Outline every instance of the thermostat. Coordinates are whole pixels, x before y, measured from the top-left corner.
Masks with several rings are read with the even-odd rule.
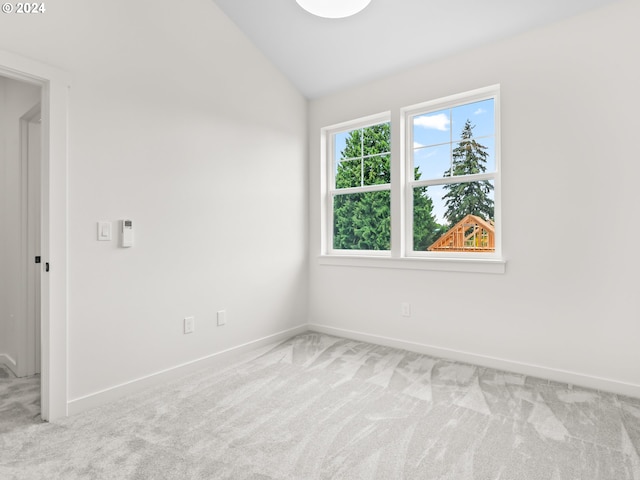
[[[134,242],[134,236],[133,225],[132,220],[121,220],[121,247],[125,248],[133,246]]]

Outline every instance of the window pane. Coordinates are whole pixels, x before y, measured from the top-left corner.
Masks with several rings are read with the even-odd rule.
[[[453,144],[452,156],[453,176],[476,174],[495,171],[495,142],[493,138],[485,138],[478,140],[472,137],[468,137],[467,139]],[[448,171],[446,176],[449,176]]]
[[[390,126],[388,122],[345,132],[341,132],[334,135],[335,150],[334,154],[335,176],[335,188],[345,188],[384,184],[390,183]]]
[[[363,158],[363,185],[373,185],[386,184],[390,183],[390,155],[379,155]]]
[[[341,188],[360,187],[362,183],[362,162],[359,158],[354,160],[345,160],[338,162],[335,174],[335,187],[339,189]]]
[[[413,203],[413,251],[495,252],[494,195],[493,180],[488,181],[470,182],[414,188]]]
[[[414,147],[427,146],[449,142],[451,142],[451,133],[450,129],[451,123],[451,111],[447,109],[417,116],[413,118],[413,125]]]
[[[414,144],[413,149],[414,180],[432,179],[452,176],[460,176],[495,171],[495,132],[494,99],[488,99],[413,117]]]
[[[335,159],[339,159],[344,158],[343,153],[346,147],[347,139],[351,136],[352,132],[341,132],[334,135],[334,144],[335,148],[334,157]],[[353,147],[357,149],[355,156],[358,157],[361,155],[360,150],[360,146],[359,142],[356,142]]]
[[[363,156],[390,153],[390,122],[375,125],[361,129],[363,138]]]
[[[473,133],[474,137],[494,136],[495,132],[494,109],[494,99],[489,99],[459,106],[452,109],[452,121],[453,139],[458,140],[464,128],[466,122],[469,121],[473,127]]]
[[[451,168],[451,148],[450,144],[420,148],[414,150],[414,180],[422,180],[438,178],[442,178],[446,172]]]
[[[334,229],[333,248],[351,250],[389,250],[391,237],[390,228],[390,191],[367,192],[334,196]]]

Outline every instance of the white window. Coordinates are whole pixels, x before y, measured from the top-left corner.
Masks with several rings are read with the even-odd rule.
[[[499,218],[499,164],[498,89],[494,87],[404,109],[407,140],[406,160],[407,210],[406,250],[411,256],[438,257],[493,257],[500,253]]]
[[[363,264],[363,258],[374,257],[380,266],[399,266],[411,268],[459,269],[461,262],[499,264],[497,268],[469,268],[474,271],[504,271],[504,263],[501,258],[499,101],[499,87],[495,86],[403,108],[397,118],[384,114],[323,129],[326,182],[324,189],[323,252],[324,258],[344,256],[358,257],[356,264]],[[391,146],[391,130],[405,128],[399,137],[405,140],[404,152]],[[447,268],[447,258],[456,263],[455,268]]]
[[[327,200],[328,204],[327,244],[329,253],[350,253],[359,252],[371,255],[388,254],[390,250],[391,238],[391,217],[390,202],[391,178],[390,124],[388,116],[377,116],[359,122],[332,128],[327,135],[329,152]]]

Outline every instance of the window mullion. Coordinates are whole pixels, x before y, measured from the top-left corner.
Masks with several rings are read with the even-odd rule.
[[[336,189],[332,189],[328,192],[331,196],[342,195],[380,191],[388,190],[392,189],[390,184],[376,184],[374,185],[367,185],[359,187],[353,187]]]
[[[391,160],[390,164],[391,174],[391,256],[397,259],[405,255],[405,234],[404,230],[405,224],[405,207],[403,199],[405,188],[405,169],[403,163],[404,156],[402,152],[405,144],[402,137],[404,130],[404,118],[399,108],[391,112]]]
[[[463,175],[424,180],[413,181],[409,181],[411,187],[419,187],[436,185],[440,185],[475,182],[486,180],[493,180],[496,176],[496,172],[489,172],[491,173],[486,173],[470,175]]]
[[[381,152],[377,153],[369,154],[362,156],[362,158],[366,159],[374,157],[385,156],[383,155],[388,155],[392,152],[388,151],[384,151],[386,152]],[[356,160],[361,158],[361,156],[357,156],[359,157],[350,158],[346,157],[345,158],[341,158],[340,161],[345,161]]]
[[[361,142],[360,149],[360,185],[364,187],[364,129],[360,129],[360,138]]]

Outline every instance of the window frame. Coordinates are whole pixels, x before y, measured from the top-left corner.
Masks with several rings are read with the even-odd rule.
[[[403,180],[405,213],[405,227],[404,232],[405,256],[409,258],[456,259],[502,259],[501,177],[500,132],[500,94],[499,85],[487,87],[409,106],[401,109],[401,114],[405,128],[405,148],[403,152],[403,157],[405,176]],[[484,180],[493,180],[495,234],[495,247],[494,252],[427,252],[413,250],[413,191],[415,187],[463,183],[467,183]],[[470,175],[445,177],[415,181],[413,169],[414,137],[413,118],[433,112],[446,109],[450,109],[490,99],[494,101],[494,142],[495,168],[493,172]]]
[[[328,127],[322,128],[322,142],[325,148],[324,157],[326,181],[323,182],[325,191],[324,196],[326,216],[323,222],[324,251],[328,255],[350,256],[391,257],[391,250],[365,250],[337,249],[333,247],[334,243],[334,209],[334,198],[337,192],[341,195],[382,191],[389,191],[391,196],[393,179],[387,184],[369,185],[356,187],[340,188],[335,188],[335,175],[337,159],[335,153],[335,135],[343,132],[356,130],[384,123],[389,123],[391,129],[391,116],[389,111],[361,118],[353,121],[345,122]],[[393,161],[393,154],[390,150],[390,165]]]
[[[506,271],[506,261],[502,255],[502,217],[500,127],[500,84],[444,97],[336,124],[321,128],[320,143],[321,167],[320,181],[321,207],[320,244],[319,265],[326,265],[462,272],[491,273],[500,274]],[[494,187],[495,252],[413,252],[413,188],[425,184],[460,183],[456,176],[414,181],[413,170],[413,129],[412,118],[429,112],[463,105],[493,98],[494,106],[495,172],[464,176],[465,180],[493,180]],[[333,199],[335,190],[347,193],[388,190],[391,198],[391,250],[352,250],[334,249],[333,229],[334,225]],[[387,122],[390,124],[391,137],[390,156],[391,180],[389,184],[335,189],[335,134]]]

